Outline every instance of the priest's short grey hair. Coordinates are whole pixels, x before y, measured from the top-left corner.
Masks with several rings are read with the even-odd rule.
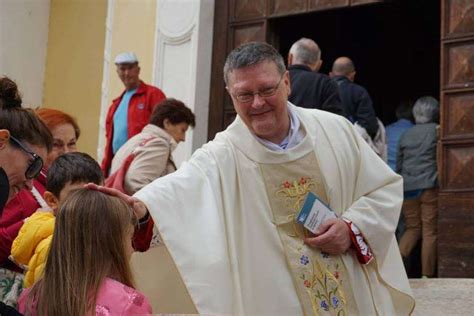
[[[286,67],[282,56],[275,48],[268,44],[263,42],[249,42],[234,49],[227,57],[224,67],[224,80],[227,85],[228,83],[228,78],[230,73],[235,69],[239,69],[258,64],[265,61],[270,61],[275,63],[280,74],[283,75],[286,70]]]
[[[429,123],[438,122],[439,118],[439,101],[434,98],[430,96],[425,96],[418,99],[415,103],[413,110],[413,115],[417,124],[422,124]]]

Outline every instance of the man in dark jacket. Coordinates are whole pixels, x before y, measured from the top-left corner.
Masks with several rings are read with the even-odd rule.
[[[339,94],[337,85],[326,75],[317,72],[322,65],[321,52],[317,44],[312,39],[302,38],[293,44],[288,55],[288,68],[290,76],[291,89],[291,93],[289,97],[289,101],[298,106],[306,108],[314,108],[324,110],[338,114],[344,115],[343,108]]]
[[[373,108],[373,104],[370,96],[365,88],[354,83],[356,73],[354,64],[348,57],[338,57],[334,63],[330,75],[333,80],[338,84],[344,110],[347,118],[354,123],[356,122],[365,129],[372,139],[374,138],[378,130],[378,122]]]

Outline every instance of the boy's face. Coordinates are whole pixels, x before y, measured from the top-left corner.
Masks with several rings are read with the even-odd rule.
[[[68,182],[60,192],[59,197],[56,196],[52,193],[48,191],[47,190],[44,194],[44,198],[47,203],[52,210],[56,213],[59,208],[59,205],[62,204],[69,194],[70,192],[84,187],[84,185],[88,183],[86,182],[80,182],[74,183]]]

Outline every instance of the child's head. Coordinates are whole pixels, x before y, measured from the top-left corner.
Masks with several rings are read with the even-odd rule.
[[[100,185],[103,183],[104,179],[103,174],[99,165],[92,157],[84,153],[76,152],[72,153],[67,153],[58,157],[51,165],[48,171],[46,189],[44,196],[45,200],[54,211],[57,211],[59,205],[68,195],[71,190],[77,189],[90,182]]]
[[[72,192],[63,202],[56,217],[55,229],[49,253],[44,272],[44,276],[34,288],[34,294],[37,298],[39,315],[46,310],[48,315],[85,315],[87,303],[95,305],[95,300],[99,287],[106,277],[112,278],[128,286],[133,287],[133,280],[129,262],[130,256],[133,250],[131,242],[137,220],[131,208],[121,199],[107,195],[98,191],[86,189],[79,189]]]

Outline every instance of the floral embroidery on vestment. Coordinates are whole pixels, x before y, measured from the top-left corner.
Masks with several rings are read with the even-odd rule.
[[[292,264],[299,279],[309,298],[314,315],[330,313],[336,315],[347,315],[346,306],[346,299],[342,285],[343,281],[340,277],[346,272],[341,270],[342,262],[339,257],[332,257],[328,254],[316,249],[311,248],[303,244],[303,239],[311,234],[304,227],[296,222],[296,218],[301,208],[308,193],[317,189],[316,183],[309,177],[300,177],[299,179],[291,181],[288,180],[281,183],[276,193],[278,197],[283,199],[289,212],[287,220],[291,223],[292,229],[286,230],[287,236],[295,241],[286,244],[290,247],[297,244],[297,247],[291,251],[299,254],[296,264]]]

